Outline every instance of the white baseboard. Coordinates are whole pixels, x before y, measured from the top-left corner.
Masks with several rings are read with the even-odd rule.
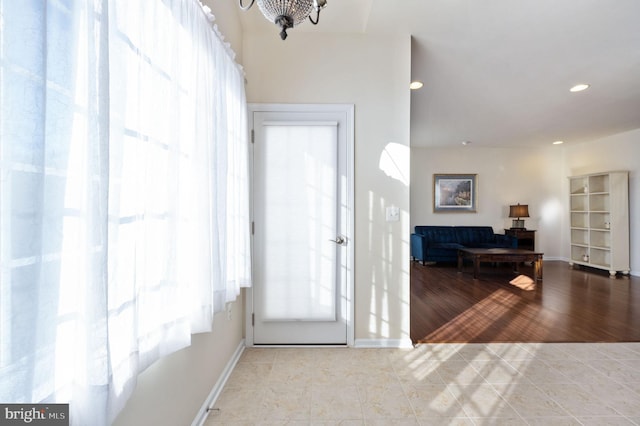
[[[222,372],[220,377],[213,387],[211,391],[198,412],[191,426],[203,426],[209,413],[208,409],[214,405],[221,393],[225,385],[239,360],[245,348],[245,342],[243,338],[239,344],[236,350]]]
[[[544,256],[543,254],[543,261],[563,261],[567,262],[568,260],[567,258],[556,256]]]
[[[409,348],[414,347],[410,339],[355,339],[354,347],[357,348]]]

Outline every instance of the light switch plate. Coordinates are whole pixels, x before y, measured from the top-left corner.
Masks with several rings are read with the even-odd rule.
[[[400,211],[399,207],[395,206],[390,206],[386,208],[386,221],[389,222],[396,222],[400,220]]]

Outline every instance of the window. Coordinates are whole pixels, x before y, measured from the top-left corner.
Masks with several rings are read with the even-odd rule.
[[[0,37],[0,258],[2,266],[0,285],[0,400],[4,402],[69,402],[73,424],[107,424],[123,406],[135,384],[135,377],[156,359],[189,344],[191,334],[210,330],[214,312],[236,297],[240,287],[250,285],[247,136],[244,77],[197,1],[128,0],[44,1],[0,1],[1,24]]]

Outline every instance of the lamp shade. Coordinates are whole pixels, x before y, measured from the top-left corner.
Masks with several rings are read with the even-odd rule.
[[[510,205],[510,209],[509,216],[510,218],[514,218],[529,217],[528,206],[529,205],[522,205],[519,204],[515,205]]]

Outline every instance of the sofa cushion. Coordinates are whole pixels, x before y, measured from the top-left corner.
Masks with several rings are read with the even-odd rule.
[[[453,227],[435,227],[424,230],[423,235],[426,235],[430,244],[439,243],[444,243],[453,242],[457,241],[455,230]]]
[[[455,227],[456,237],[455,241],[467,247],[477,247],[477,244],[488,243],[494,242],[494,233],[492,227],[482,226],[462,226],[458,227]]]
[[[431,248],[453,249],[458,250],[466,247],[458,243],[448,242],[446,243],[434,243],[429,246]]]

